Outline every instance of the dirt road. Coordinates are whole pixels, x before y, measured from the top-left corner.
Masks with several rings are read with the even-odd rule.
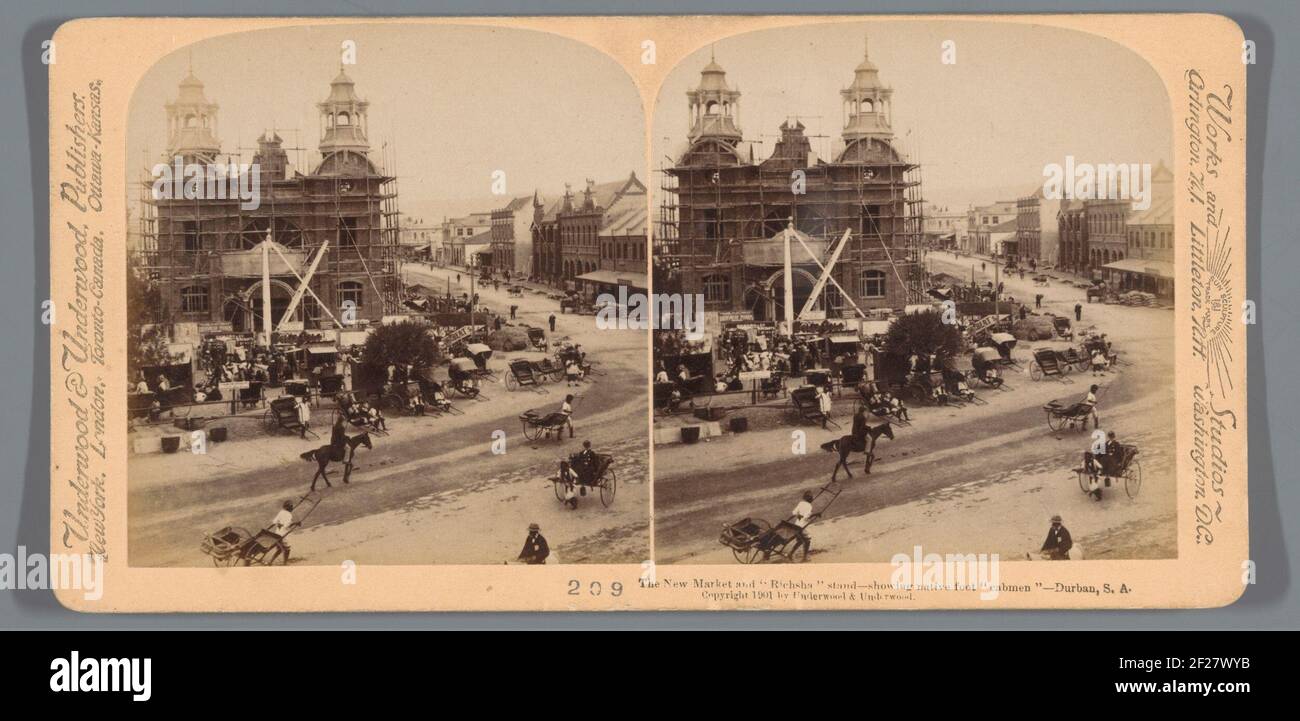
[[[1085,303],[1082,327],[1094,324],[1108,335],[1128,363],[1098,379],[1077,371],[1065,382],[1049,379],[1033,382],[1026,373],[1010,373],[1006,391],[980,390],[988,405],[913,409],[913,425],[895,427],[897,440],[880,439],[872,475],[864,477],[859,455],[852,480],[841,479],[843,491],[813,530],[814,562],[885,561],[920,544],[929,552],[995,553],[1021,557],[1041,544],[1050,516],[1059,512],[1089,557],[1128,558],[1176,556],[1173,474],[1172,312]],[[734,563],[729,551],[716,542],[722,525],[749,516],[774,522],[789,515],[803,492],[826,484],[836,459],[817,446],[845,432],[789,424],[776,430],[724,436],[698,444],[655,447],[656,555],[660,563]],[[1040,406],[1050,399],[1079,397],[1094,380],[1102,385],[1101,430],[1114,430],[1122,442],[1139,444],[1144,483],[1137,499],[1129,500],[1122,489],[1112,488],[1098,504],[1082,493],[1070,468],[1078,466],[1092,429],[1051,432]],[[1043,290],[1015,277],[1005,280],[1008,293],[1024,299],[1044,293],[1044,310],[1073,317],[1073,305],[1085,302],[1083,291],[1057,282]],[[931,256],[934,269],[969,278],[970,264]],[[836,405],[835,415],[846,427],[853,404],[847,393]],[[1026,372],[1032,346],[1053,344],[1022,342],[1015,352]],[[807,434],[806,455],[797,455],[791,434],[799,429]],[[747,413],[781,413],[775,408]]]
[[[374,450],[359,449],[350,485],[341,485],[341,468],[333,472],[334,487],[321,490],[322,502],[290,540],[294,564],[334,564],[346,560],[370,564],[499,563],[516,556],[531,522],[539,523],[561,562],[639,563],[649,557],[648,447],[645,430],[645,333],[596,329],[592,316],[561,315],[554,300],[530,293],[516,299],[489,288],[478,287],[482,302],[498,310],[519,305],[518,321],[544,327],[550,314],[557,315],[557,333],[580,341],[604,374],[576,389],[575,437],[530,443],[522,436],[517,414],[528,408],[553,409],[568,390],[563,383],[550,384],[546,395],[504,389],[504,385],[485,385],[485,401],[458,400],[464,416],[391,418],[391,435],[374,438]],[[297,455],[326,441],[304,441],[284,434],[209,446],[207,454],[133,456],[129,462],[129,563],[144,566],[203,566],[212,562],[198,550],[201,537],[228,524],[255,530],[267,525],[283,501],[305,494],[316,464],[301,461]],[[558,458],[578,450],[585,438],[599,451],[614,454],[618,488],[613,506],[604,509],[597,497],[582,498],[578,511],[566,510],[557,502],[547,478],[555,473]],[[455,271],[407,267],[407,280],[442,289],[451,276],[455,294],[468,289],[468,276],[462,272],[462,287],[455,286]],[[514,356],[541,358],[539,353],[498,354],[491,361],[499,373]],[[506,432],[506,453],[492,454],[493,432]],[[328,424],[328,407],[316,412],[320,424]]]

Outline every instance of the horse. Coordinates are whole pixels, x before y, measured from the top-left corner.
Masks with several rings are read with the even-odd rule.
[[[857,448],[857,439],[852,435],[845,435],[838,439],[822,444],[821,448],[827,452],[839,452],[839,459],[832,474],[831,481],[835,482],[839,469],[842,467],[851,479],[852,474],[847,461],[850,454],[856,450],[865,454],[864,466],[866,475],[870,473],[870,469],[874,459],[874,449],[878,438],[883,435],[893,441],[894,435],[890,422],[875,426],[869,426],[865,427],[866,437],[871,442],[861,449]]]
[[[326,471],[329,464],[334,460],[333,455],[334,448],[330,445],[325,445],[299,455],[305,461],[313,461],[317,463],[319,469],[312,479],[311,490],[315,491],[318,478],[324,479],[328,487],[332,487]],[[345,463],[345,474],[343,480],[345,484],[349,483],[349,478],[353,463],[353,458],[358,445],[363,445],[368,449],[374,449],[368,431],[354,436],[347,437],[346,442],[348,453]]]

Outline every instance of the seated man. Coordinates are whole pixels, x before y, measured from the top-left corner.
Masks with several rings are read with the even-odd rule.
[[[1101,347],[1095,347],[1092,352],[1090,363],[1093,375],[1104,374],[1109,366],[1109,361]]]
[[[674,387],[670,393],[666,408],[669,413],[673,413],[677,412],[683,399],[681,391],[679,388]]]
[[[1104,478],[1104,485],[1109,488],[1112,477],[1119,471],[1119,465],[1122,461],[1123,447],[1117,440],[1115,432],[1111,431],[1107,435],[1107,439],[1102,453],[1098,454],[1093,453],[1091,448],[1084,452],[1084,471],[1090,474],[1089,492],[1096,502],[1102,499],[1102,485],[1099,481],[1099,477]]]
[[[883,396],[889,408],[890,414],[902,421],[911,421],[908,410],[900,399],[886,392]]]
[[[571,466],[582,485],[590,485],[594,483],[599,458],[592,448],[590,440],[584,440],[582,450],[570,456]]]
[[[415,415],[421,416],[425,415],[425,404],[421,395],[417,391],[408,396],[407,405],[407,410]]]
[[[972,399],[974,397],[974,393],[970,388],[966,381],[964,376],[958,375],[954,378],[956,393],[960,398],[968,400]]]
[[[549,546],[545,538],[540,533],[540,528],[538,524],[533,523],[529,525],[529,531],[517,560],[529,565],[543,565],[550,554]]]
[[[430,389],[432,396],[430,404],[440,410],[447,410],[451,405],[444,392],[442,385],[436,382],[430,383]]]
[[[380,431],[386,431],[386,420],[379,408],[363,402],[358,407],[364,414],[365,419],[372,429]]]

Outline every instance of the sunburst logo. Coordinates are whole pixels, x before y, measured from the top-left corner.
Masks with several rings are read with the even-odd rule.
[[[1229,275],[1232,267],[1231,248],[1229,241],[1230,230],[1222,230],[1222,226],[1216,224],[1217,231],[1211,241],[1205,264],[1205,273],[1201,276],[1198,296],[1204,300],[1195,319],[1203,342],[1207,382],[1216,381],[1221,395],[1233,387],[1232,368],[1233,358],[1231,350],[1234,323],[1235,295]]]

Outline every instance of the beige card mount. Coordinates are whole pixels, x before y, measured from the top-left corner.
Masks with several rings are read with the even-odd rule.
[[[1212,15],[105,19],[71,21],[56,32],[51,66],[52,548],[83,582],[59,589],[61,603],[80,611],[786,610],[1212,607],[1234,602],[1249,581],[1246,450],[1245,97],[1250,47],[1232,21]]]

